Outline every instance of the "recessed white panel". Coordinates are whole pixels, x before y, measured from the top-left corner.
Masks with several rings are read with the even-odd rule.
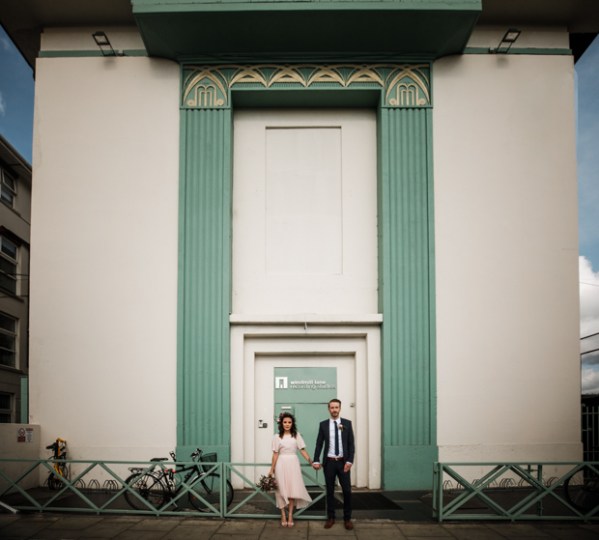
[[[341,274],[343,257],[342,232],[341,127],[287,128],[266,128],[266,272],[270,274]]]
[[[306,314],[362,315],[378,313],[376,141],[376,116],[373,110],[269,110],[236,110],[234,120],[233,252],[232,312],[234,316],[273,314]]]

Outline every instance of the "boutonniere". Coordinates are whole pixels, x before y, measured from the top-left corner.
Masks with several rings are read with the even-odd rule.
[[[341,431],[345,430],[344,429],[344,425],[340,423],[339,424],[338,429]]]

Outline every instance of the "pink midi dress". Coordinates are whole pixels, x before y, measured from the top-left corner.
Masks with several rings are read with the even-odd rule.
[[[299,509],[307,506],[312,500],[306,489],[301,472],[300,463],[297,453],[301,449],[306,447],[303,439],[298,432],[295,438],[289,435],[284,435],[282,439],[278,434],[273,439],[272,448],[273,452],[278,452],[278,457],[275,469],[275,477],[277,481],[278,487],[275,493],[276,497],[276,504],[278,509],[285,508],[288,504],[290,499],[294,499],[295,503],[295,508]]]

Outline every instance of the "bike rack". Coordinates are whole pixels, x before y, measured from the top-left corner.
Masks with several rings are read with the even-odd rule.
[[[591,473],[595,478],[599,477],[599,462],[510,463],[434,463],[433,514],[439,522],[446,520],[507,520],[512,521],[535,520],[567,520],[590,521],[599,519],[599,482],[593,485],[593,492],[588,491],[584,510],[568,498],[564,485],[569,481],[574,494],[583,492],[584,474]],[[473,480],[468,480],[483,471],[483,476]]]
[[[176,473],[178,490],[173,498],[167,499],[161,508],[156,508],[126,483],[133,467],[147,473],[176,466],[172,461],[154,462],[64,460],[72,472],[69,478],[59,477],[54,469],[54,460],[0,459],[0,508],[12,512],[22,511],[106,514],[131,514],[159,516],[241,518],[279,518],[273,494],[262,492],[249,477],[248,470],[270,465],[259,464],[216,462],[200,462],[205,475],[220,474],[220,502],[205,501],[197,491],[192,492],[208,507],[205,512],[187,505],[187,496],[199,480],[194,477],[187,483]],[[314,515],[306,515],[310,508],[325,496],[325,489],[310,469],[302,472],[317,494],[311,506],[296,512],[297,518],[324,519],[322,510]],[[235,491],[235,500],[226,508],[226,479],[233,479],[244,487]],[[60,479],[60,487],[53,490],[43,484],[50,473]],[[126,492],[140,502],[141,509],[131,508],[124,496]],[[176,461],[177,468],[199,464],[193,461]],[[9,470],[19,472],[9,474]]]

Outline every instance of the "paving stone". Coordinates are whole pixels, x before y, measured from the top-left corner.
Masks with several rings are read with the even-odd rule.
[[[309,536],[310,540],[316,538],[336,536],[339,537],[349,537],[356,538],[356,528],[351,531],[346,530],[344,526],[343,520],[337,522],[329,529],[324,529],[325,521],[320,521],[310,522],[309,527]]]
[[[271,540],[283,538],[291,540],[300,540],[308,538],[309,526],[309,522],[304,520],[296,521],[294,527],[290,528],[281,527],[279,520],[275,521],[267,521],[265,527],[260,536],[260,540]]]
[[[320,530],[316,532],[309,532],[309,539],[313,540],[317,538],[334,537],[342,538],[344,537],[353,538],[357,538],[357,534],[355,530],[353,531],[348,531],[343,528],[335,529],[334,528],[327,530]]]
[[[356,530],[363,531],[370,531],[371,533],[374,531],[378,531],[382,532],[387,531],[393,531],[399,533],[398,527],[396,523],[390,522],[370,521],[354,520],[353,523]]]
[[[546,533],[552,538],[563,540],[597,540],[599,536],[596,531],[586,529],[585,526],[576,524],[568,525],[553,523],[543,523],[538,525],[539,529]]]
[[[534,525],[530,524],[510,523],[502,523],[500,524],[488,524],[487,526],[505,537],[510,539],[517,538],[548,538],[549,535]]]
[[[402,534],[409,538],[414,538],[429,537],[433,538],[446,537],[451,537],[450,533],[444,529],[442,525],[436,524],[419,524],[399,524],[398,527]]]
[[[503,540],[505,537],[493,530],[483,525],[463,525],[444,525],[444,529],[457,539],[460,540]]]
[[[139,530],[133,531],[129,529],[113,537],[114,539],[119,540],[160,540],[164,538],[166,533],[163,531]]]
[[[216,534],[243,535],[252,535],[259,536],[265,526],[265,520],[226,520],[218,530]]]
[[[137,522],[124,520],[120,519],[103,519],[98,523],[82,531],[78,531],[79,538],[92,539],[103,539],[112,538],[132,527]]]
[[[202,526],[207,526],[219,527],[226,522],[222,519],[210,518],[184,518],[179,524],[180,527],[195,526],[193,527]]]
[[[55,528],[51,529],[47,528],[35,534],[32,538],[32,540],[77,540],[79,537],[80,531],[76,529],[61,529]]]
[[[12,514],[0,514],[0,529],[4,526],[20,519],[19,516],[11,513]]]
[[[163,536],[163,540],[193,540],[197,539],[210,538],[213,536],[214,532],[213,530],[209,530],[205,531],[191,527],[181,527],[179,526],[165,534],[165,536]]]
[[[178,518],[147,518],[131,526],[131,530],[134,531],[142,530],[159,531],[167,532],[180,524],[182,520]]]
[[[24,538],[28,538],[38,534],[54,522],[49,520],[44,521],[38,520],[20,520],[6,526],[1,529],[1,538],[9,537]]]
[[[260,535],[258,533],[254,534],[232,533],[228,533],[220,534],[222,533],[217,533],[209,538],[212,540],[224,540],[228,539],[241,540],[255,540],[260,538]]]
[[[5,540],[183,540],[280,540],[322,540],[334,538],[342,539],[373,540],[531,540],[535,538],[550,540],[599,540],[599,523],[586,524],[575,522],[523,522],[519,523],[499,522],[438,523],[434,522],[400,522],[387,519],[355,519],[353,532],[345,530],[341,519],[330,529],[324,530],[324,520],[298,519],[292,529],[281,527],[279,519],[228,519],[195,517],[156,517],[123,515],[37,514],[0,515],[0,539]]]
[[[81,530],[99,523],[104,519],[99,516],[69,516],[67,517],[59,517],[54,523],[49,526],[49,529],[74,530]]]
[[[211,538],[218,530],[221,526],[223,522],[203,522],[199,520],[191,522],[185,521],[164,535],[164,540],[172,540],[203,539]]]
[[[397,527],[393,528],[394,529],[388,528],[383,529],[369,528],[355,528],[355,534],[356,538],[360,540],[400,540],[408,538],[403,535]]]

